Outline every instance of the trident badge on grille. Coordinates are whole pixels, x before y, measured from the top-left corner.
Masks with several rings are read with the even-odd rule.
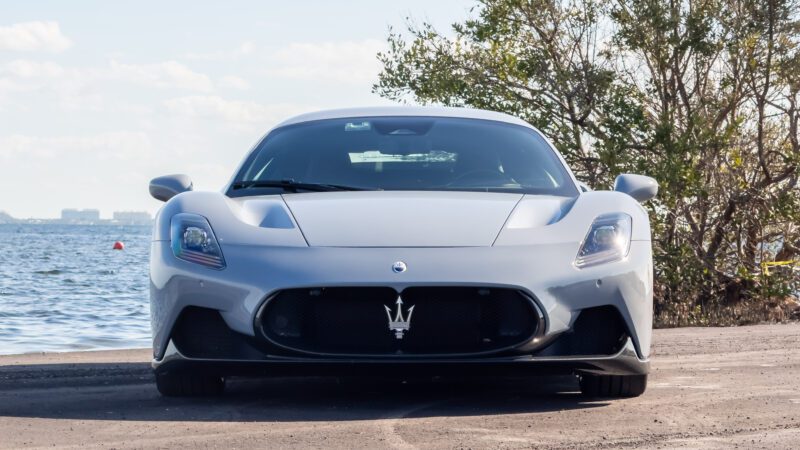
[[[398,296],[396,303],[397,307],[396,317],[392,318],[392,312],[389,306],[384,305],[387,315],[389,323],[389,330],[395,332],[395,337],[398,339],[402,339],[404,335],[404,332],[410,330],[410,323],[415,305],[407,309],[407,316],[404,320],[402,308],[403,302],[401,296]]]

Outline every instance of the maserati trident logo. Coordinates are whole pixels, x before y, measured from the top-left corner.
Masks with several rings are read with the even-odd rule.
[[[402,308],[403,302],[401,296],[398,295],[396,303],[397,307],[397,311],[394,318],[392,318],[392,311],[390,307],[384,305],[387,314],[389,325],[389,330],[395,332],[395,337],[398,339],[402,339],[405,332],[410,330],[410,325],[413,312],[415,305],[407,309],[407,317],[404,318]]]

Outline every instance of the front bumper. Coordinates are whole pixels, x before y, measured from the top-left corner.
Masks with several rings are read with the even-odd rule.
[[[633,241],[626,260],[585,269],[574,268],[575,243],[558,243],[532,246],[455,248],[393,248],[263,247],[222,244],[228,268],[218,271],[175,259],[167,241],[155,241],[151,253],[151,310],[154,339],[154,366],[159,370],[172,370],[177,367],[236,368],[274,373],[293,370],[315,373],[362,367],[393,371],[400,367],[430,371],[463,370],[464,365],[492,370],[570,370],[635,374],[647,370],[652,326],[652,267],[649,241]],[[542,341],[553,340],[572,329],[581,312],[594,307],[607,306],[617,311],[625,327],[628,340],[613,354],[578,356],[522,354],[460,359],[381,360],[315,357],[311,358],[272,357],[267,354],[244,358],[199,358],[182,355],[171,341],[171,335],[180,314],[189,306],[218,310],[228,329],[250,338],[255,337],[254,323],[257,312],[270,296],[281,290],[319,286],[333,287],[366,286],[390,287],[399,292],[413,286],[480,286],[518,289],[535,299],[545,318]],[[393,273],[390,266],[400,259],[409,266],[405,273]]]

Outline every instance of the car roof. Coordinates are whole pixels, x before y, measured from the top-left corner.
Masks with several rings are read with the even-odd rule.
[[[456,107],[409,106],[385,106],[381,107],[363,107],[325,110],[298,115],[281,122],[277,127],[319,120],[345,118],[407,116],[436,117],[465,118],[488,120],[514,124],[533,128],[530,124],[516,117],[503,113],[472,108]]]

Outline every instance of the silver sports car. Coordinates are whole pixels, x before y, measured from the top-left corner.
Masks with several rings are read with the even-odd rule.
[[[158,390],[165,395],[204,395],[222,392],[226,377],[239,375],[450,374],[575,374],[585,395],[608,397],[641,395],[646,389],[652,329],[652,266],[650,225],[641,203],[655,197],[658,184],[650,177],[620,174],[612,191],[592,191],[576,179],[552,144],[530,124],[506,114],[472,109],[391,107],[325,111],[293,117],[274,128],[252,149],[222,192],[195,192],[187,175],[162,176],[150,182],[150,194],[165,202],[155,221],[150,263],[153,360]]]

